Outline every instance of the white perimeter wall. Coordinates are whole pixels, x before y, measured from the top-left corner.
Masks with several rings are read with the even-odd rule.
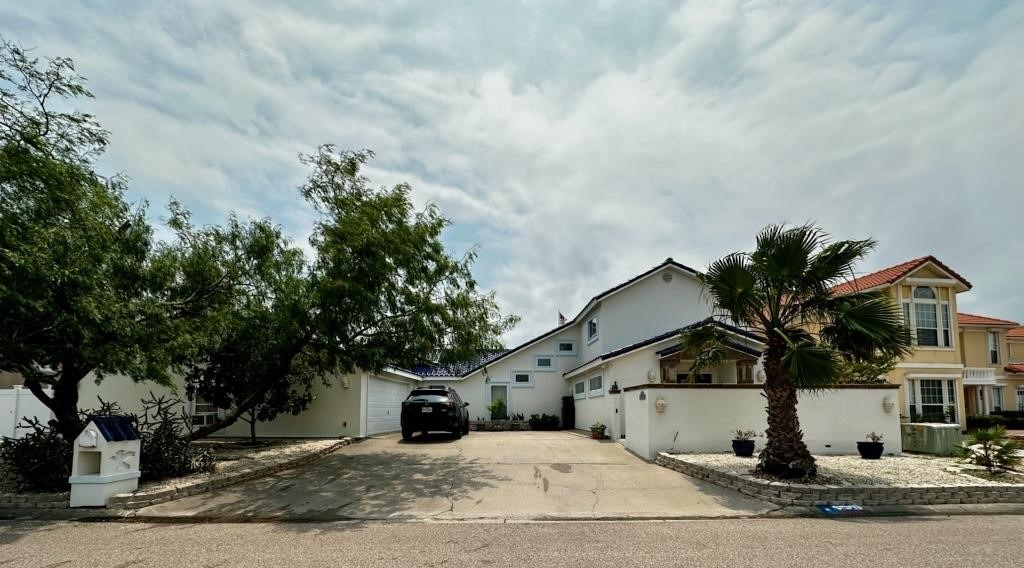
[[[764,443],[763,433],[767,427],[764,398],[759,388],[647,388],[625,392],[626,446],[642,457],[653,459],[659,452],[671,449],[682,452],[731,452],[732,431],[739,429],[756,430],[762,437],[756,438],[758,451]],[[898,411],[884,412],[883,401],[887,398],[896,403],[897,390],[885,388],[855,388],[826,391],[819,394],[803,393],[799,396],[798,413],[805,440],[811,452],[817,454],[857,454],[856,443],[864,440],[867,432],[883,434],[886,454],[902,452]],[[655,403],[660,397],[668,403],[664,413],[656,412]],[[640,400],[641,393],[646,394],[646,400]]]
[[[23,418],[35,418],[44,424],[53,417],[49,409],[32,394],[28,389],[20,388],[10,388],[0,390],[0,437],[21,438],[30,430],[15,427],[22,424]],[[52,395],[52,390],[46,388],[45,393]]]

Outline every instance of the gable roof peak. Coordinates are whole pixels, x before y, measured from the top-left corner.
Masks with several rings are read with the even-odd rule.
[[[920,257],[877,271],[860,276],[834,286],[832,289],[835,294],[840,295],[866,291],[895,283],[926,264],[931,263],[961,283],[964,292],[972,288],[971,283],[932,255]]]

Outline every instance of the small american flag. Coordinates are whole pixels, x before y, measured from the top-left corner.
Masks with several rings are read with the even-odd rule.
[[[566,319],[564,315],[559,311],[558,314],[558,326],[562,326],[566,324]]]

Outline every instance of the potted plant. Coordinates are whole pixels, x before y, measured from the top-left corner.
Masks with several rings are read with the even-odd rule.
[[[755,447],[755,441],[752,439],[757,436],[757,432],[750,430],[735,430],[732,445],[733,450],[736,456],[743,457],[752,457]]]
[[[600,423],[600,421],[596,421],[590,428],[592,435],[592,439],[604,439],[605,437],[606,426]]]
[[[866,441],[861,441],[857,442],[858,451],[863,459],[879,459],[883,453],[884,447],[882,440],[883,436],[872,432],[866,435]]]

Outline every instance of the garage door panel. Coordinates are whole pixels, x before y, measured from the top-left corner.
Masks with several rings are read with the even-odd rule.
[[[410,390],[410,385],[382,379],[371,377],[368,383],[367,402],[367,434],[370,435],[397,431],[401,429],[400,423],[401,403],[407,396]]]

